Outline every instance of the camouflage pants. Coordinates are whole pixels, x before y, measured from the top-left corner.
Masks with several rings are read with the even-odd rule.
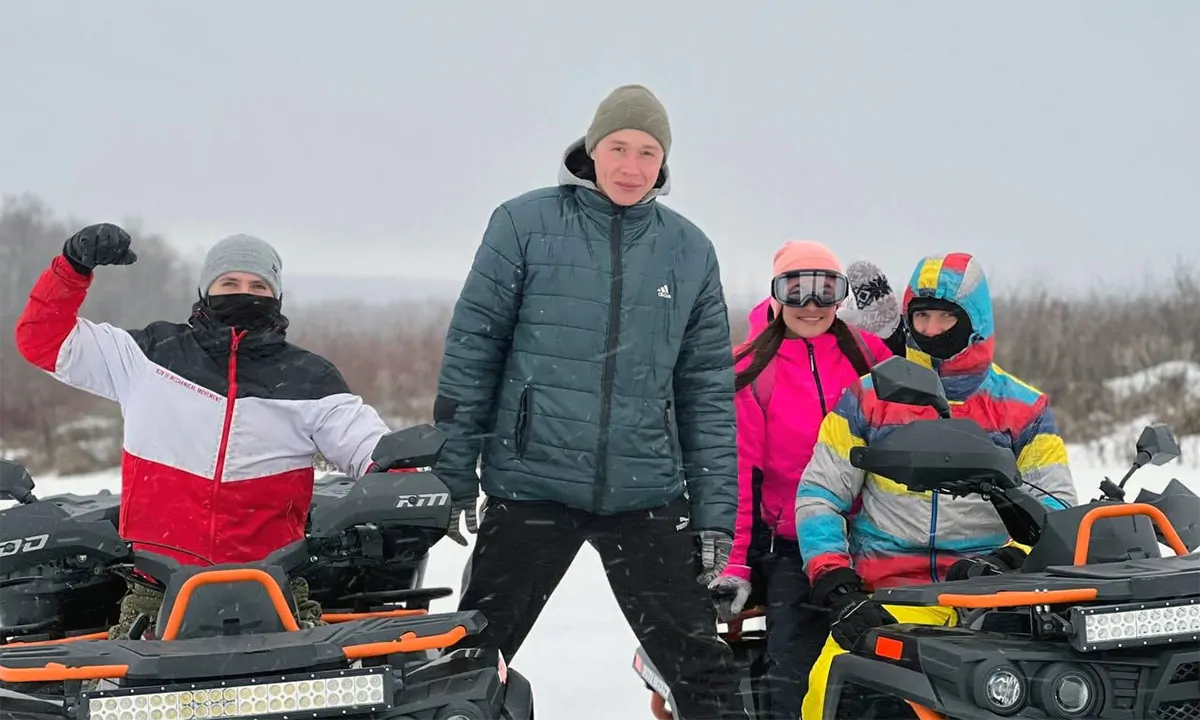
[[[131,581],[128,585],[128,593],[121,599],[118,623],[109,629],[108,634],[109,639],[114,639],[127,637],[136,619],[143,614],[149,617],[150,621],[147,631],[153,633],[156,620],[164,598],[164,593]],[[309,628],[324,624],[321,619],[322,611],[321,604],[310,599],[308,583],[301,577],[290,578],[290,588],[296,603],[298,624],[303,628]]]

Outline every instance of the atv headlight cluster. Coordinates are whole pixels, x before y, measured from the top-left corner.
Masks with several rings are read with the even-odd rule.
[[[980,665],[974,669],[973,690],[974,698],[977,705],[999,715],[1012,715],[1023,707],[1027,699],[1029,689],[1025,677],[1017,667],[1006,662],[997,662]]]
[[[89,720],[189,720],[302,717],[315,718],[345,715],[348,711],[371,712],[392,708],[394,682],[388,667],[325,672],[258,680],[133,688],[83,693],[81,698]]]
[[[1077,607],[1071,609],[1070,618],[1073,629],[1072,644],[1077,650],[1086,651],[1109,648],[1173,643],[1200,639],[1200,601],[1196,598],[1149,603],[1093,607]]]

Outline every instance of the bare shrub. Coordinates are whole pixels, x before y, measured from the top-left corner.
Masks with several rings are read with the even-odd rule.
[[[1086,440],[1111,433],[1115,426],[1133,417],[1149,415],[1171,423],[1178,434],[1200,433],[1195,417],[1195,391],[1178,386],[1175,391],[1151,388],[1130,398],[1119,399],[1104,382],[1173,361],[1193,363],[1200,359],[1200,276],[1181,263],[1169,282],[1150,284],[1139,290],[1101,292],[1096,290],[1078,299],[1055,298],[1045,289],[1020,295],[1006,295],[996,299],[997,363],[1050,395],[1063,432],[1073,440]]]
[[[0,204],[0,342],[0,437],[7,448],[21,449],[29,465],[40,469],[111,463],[111,452],[99,452],[81,444],[79,439],[59,432],[59,428],[84,416],[97,416],[120,419],[114,404],[66,386],[29,364],[15,348],[14,329],[35,281],[61,251],[66,238],[91,221],[56,218],[39,199],[27,196],[5,197]],[[195,296],[195,273],[160,236],[142,232],[136,220],[119,221],[130,233],[139,256],[136,265],[118,268],[99,268],[80,314],[124,327],[140,327],[153,320],[173,316],[185,319]]]
[[[430,303],[398,304],[381,307],[347,303],[330,303],[301,308],[292,313],[291,341],[326,358],[338,368],[352,391],[360,394],[387,419],[402,424],[431,421],[433,401],[450,312],[449,306]]]
[[[1200,275],[1180,263],[1173,277],[1132,292],[1092,292],[1082,297],[1065,297],[1041,287],[996,297],[997,364],[1050,394],[1062,431],[1069,441],[1082,442],[1108,435],[1138,417],[1169,422],[1178,434],[1200,434],[1200,394],[1192,377],[1167,373],[1133,392],[1117,392],[1106,381],[1177,360],[1182,372],[1200,359]],[[15,350],[12,331],[35,281],[72,232],[87,223],[54,218],[39,200],[5,197],[0,213],[0,377],[0,438],[5,453],[17,453],[37,471],[81,472],[113,466],[119,459],[121,424],[116,405],[65,386],[28,364]],[[288,340],[329,359],[338,367],[351,389],[377,408],[393,428],[430,420],[451,305],[431,303],[400,303],[382,307],[348,301],[283,307],[291,322]],[[196,269],[188,266],[161,236],[140,232],[135,221],[123,223],[134,237],[140,260],[129,268],[100,268],[82,313],[91,319],[135,328],[157,319],[184,319],[196,297]],[[748,307],[729,308],[733,344],[746,339]]]

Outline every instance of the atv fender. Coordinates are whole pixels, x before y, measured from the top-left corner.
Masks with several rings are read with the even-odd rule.
[[[908,717],[920,720],[940,720],[951,716],[958,720],[997,720],[996,716],[976,708],[954,708],[950,711],[941,705],[934,690],[927,677],[919,672],[846,653],[834,657],[827,677],[824,709],[822,717],[837,720],[858,720],[868,716],[865,708],[857,707],[859,703],[871,701],[861,697],[864,689],[900,700],[895,705],[909,705],[902,711],[909,713]],[[887,714],[888,720],[893,720],[892,714]],[[910,706],[917,705],[919,710]]]
[[[502,720],[534,720],[534,702],[531,684],[524,676],[510,667],[507,671],[507,687],[502,712]]]

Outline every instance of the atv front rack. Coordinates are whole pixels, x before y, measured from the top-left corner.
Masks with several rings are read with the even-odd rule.
[[[982,576],[966,580],[880,589],[875,592],[874,598],[885,604],[913,606],[946,606],[964,608],[995,608],[1072,603],[1117,603],[1165,600],[1194,594],[1200,586],[1200,552],[1188,555],[1079,566],[1050,566],[1045,572],[1033,573],[1016,572],[992,576]]]
[[[288,632],[209,637],[180,640],[97,640],[0,646],[0,683],[44,683],[74,680],[123,679],[133,684],[160,682],[164,679],[184,678],[198,680],[342,668],[356,660],[449,647],[482,630],[487,622],[478,610],[408,617],[376,617]]]

